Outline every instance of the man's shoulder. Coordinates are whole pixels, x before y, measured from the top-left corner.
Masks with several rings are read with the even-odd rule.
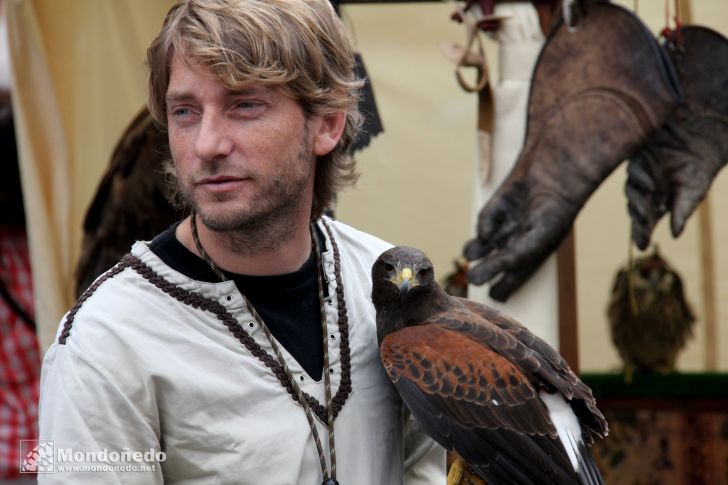
[[[139,242],[134,245],[131,253],[127,254],[112,268],[100,276],[85,290],[66,315],[61,320],[56,337],[58,343],[97,345],[102,342],[109,346],[114,342],[126,342],[149,335],[152,329],[156,332],[162,331],[160,323],[170,319],[165,317],[173,312],[175,302],[194,297],[195,282],[176,274],[148,249],[147,244]]]
[[[88,325],[94,332],[105,331],[108,323],[126,319],[128,315],[138,312],[140,304],[144,299],[140,298],[139,285],[133,281],[140,278],[139,274],[131,269],[130,264],[131,256],[127,255],[120,262],[97,278],[81,295],[61,321],[57,337],[58,342],[64,344],[70,338],[71,334],[75,335],[88,324],[79,322],[91,321]]]
[[[392,244],[376,236],[353,227],[343,222],[327,218],[323,218],[324,224],[330,226],[335,232],[334,236],[338,244],[349,253],[372,261],[384,251],[392,247]]]

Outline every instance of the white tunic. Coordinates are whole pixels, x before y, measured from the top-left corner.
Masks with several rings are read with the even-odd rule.
[[[57,339],[44,358],[41,383],[40,440],[53,440],[55,473],[39,473],[39,483],[107,484],[253,484],[257,485],[320,484],[322,476],[314,441],[302,407],[295,402],[270,369],[235,337],[222,321],[226,319],[242,338],[250,336],[263,352],[275,358],[269,342],[249,312],[233,281],[210,283],[193,280],[167,266],[141,241],[131,249],[136,266],[113,270],[84,303],[63,318]],[[375,314],[371,301],[371,264],[389,244],[338,222],[327,220],[339,249],[351,353],[351,390],[334,423],[338,481],[343,485],[382,485],[403,483],[403,415],[401,403],[380,362],[376,342]],[[332,392],[337,393],[342,376],[341,347],[334,255],[329,234],[319,222],[326,239],[322,260],[331,303],[325,305],[328,328]],[[412,447],[424,456],[410,472],[421,478],[406,483],[444,483],[444,450],[421,445]],[[279,345],[292,374],[304,391],[324,404],[324,383],[312,380],[286,350]],[[163,462],[134,460],[150,450],[166,454]],[[321,440],[328,458],[328,430],[316,419]],[[105,463],[93,461],[104,453],[120,453]],[[94,471],[63,471],[66,466],[86,467]],[[107,471],[118,466],[126,471]]]

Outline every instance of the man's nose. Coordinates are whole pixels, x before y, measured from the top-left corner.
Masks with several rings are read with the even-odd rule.
[[[216,113],[205,112],[202,117],[195,145],[197,156],[204,161],[213,160],[227,157],[232,150],[233,143],[229,135],[229,128],[222,116]]]

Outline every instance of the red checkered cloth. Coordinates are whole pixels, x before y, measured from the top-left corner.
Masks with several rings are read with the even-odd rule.
[[[38,435],[37,427],[38,411],[40,364],[39,347],[34,329],[0,296],[0,479],[19,477],[20,462],[19,449],[19,439],[37,439]],[[5,288],[17,305],[29,316],[33,316],[33,299],[29,252],[24,228],[0,226],[0,278]]]

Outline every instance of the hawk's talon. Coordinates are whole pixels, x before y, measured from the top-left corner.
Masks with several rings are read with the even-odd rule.
[[[447,485],[460,485],[462,480],[465,467],[467,466],[463,459],[458,456],[456,456],[452,463],[448,472],[447,479]]]

